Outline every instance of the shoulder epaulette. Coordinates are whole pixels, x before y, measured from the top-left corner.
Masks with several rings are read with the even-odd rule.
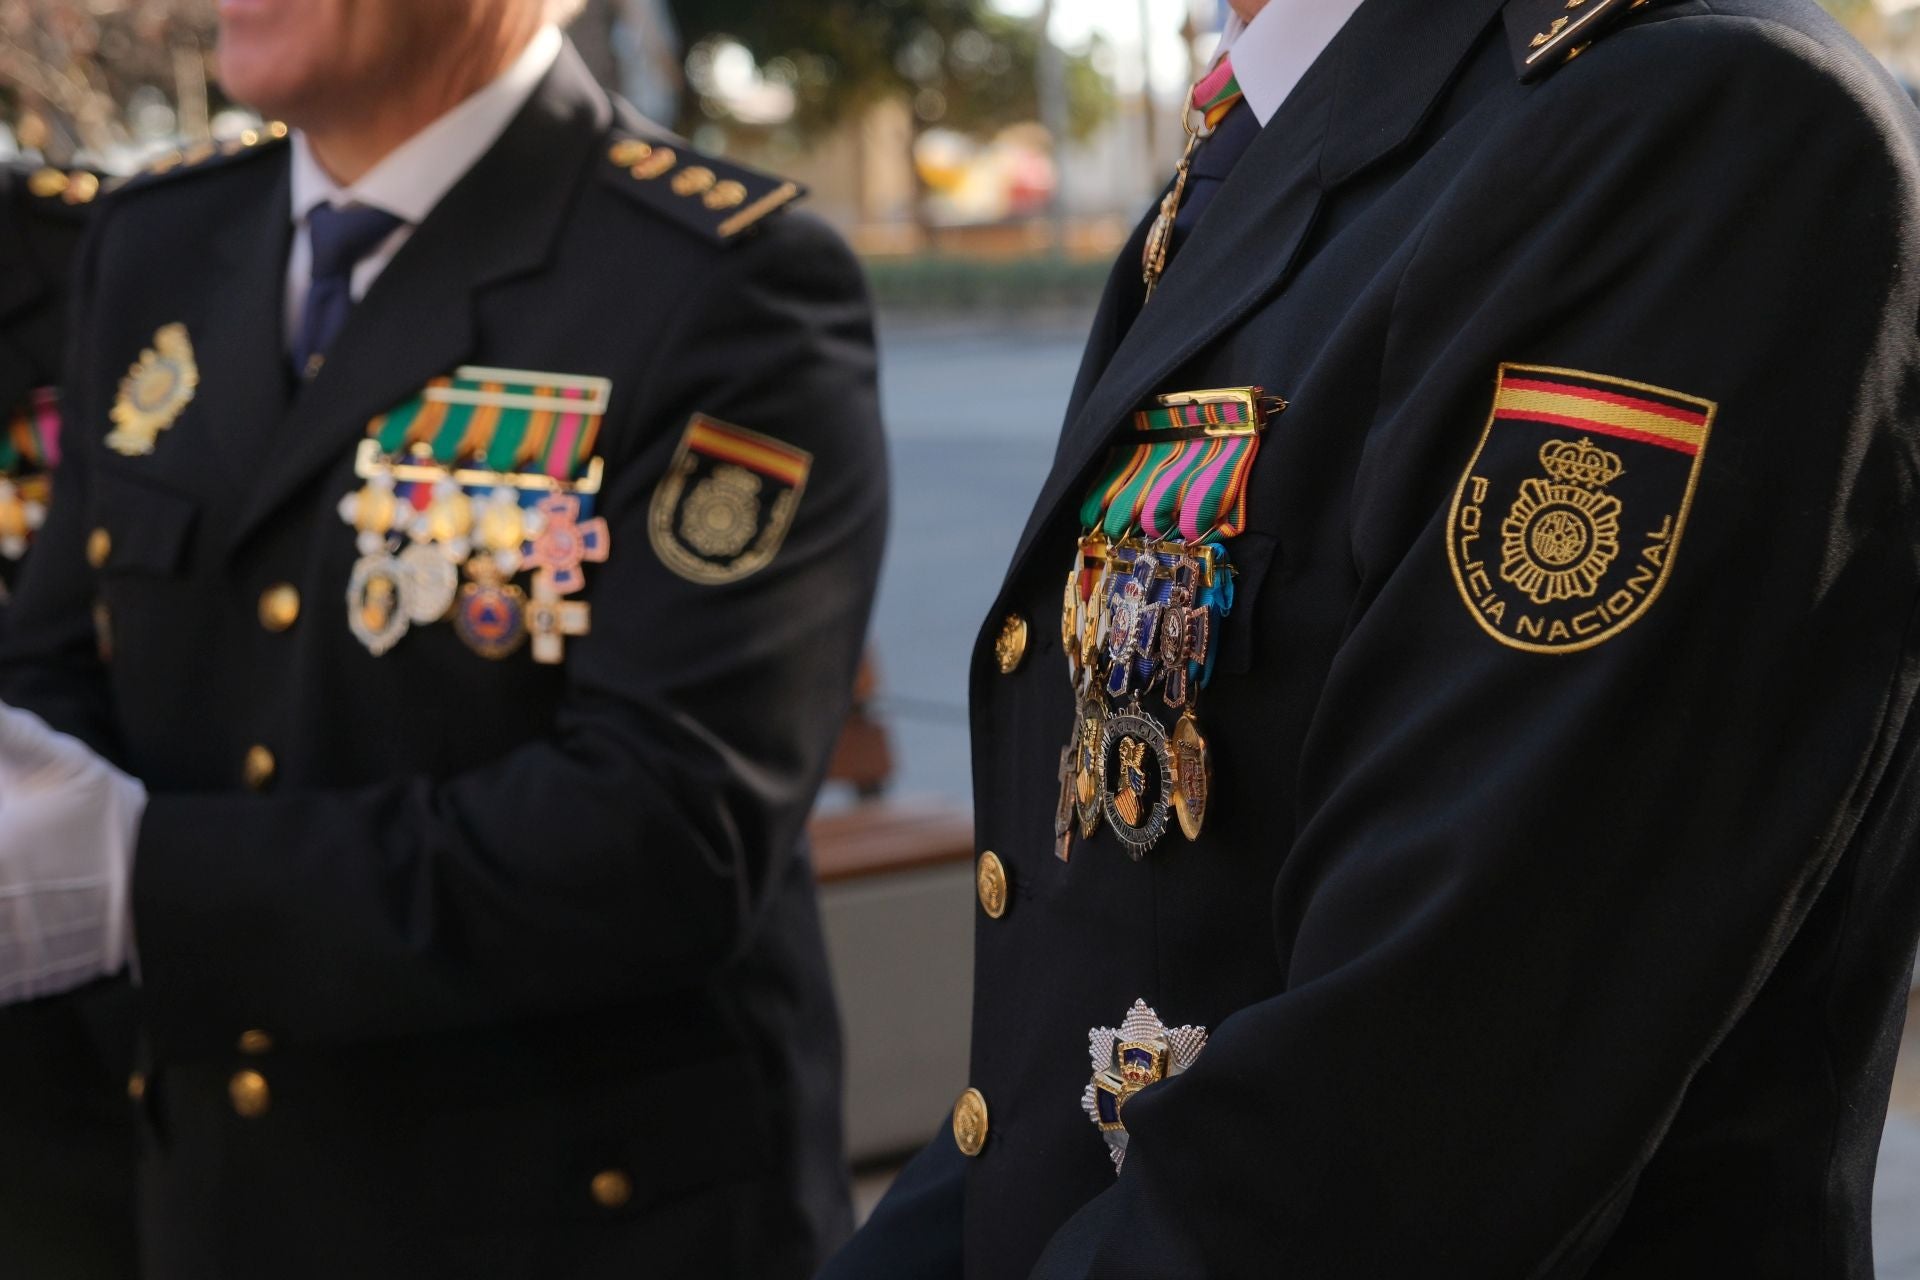
[[[222,143],[204,141],[187,148],[169,151],[151,161],[141,170],[124,181],[128,187],[142,187],[163,179],[213,170],[244,158],[266,153],[285,143],[290,131],[285,124],[275,121],[263,125],[257,129],[250,128]]]
[[[1516,71],[1522,81],[1532,81],[1569,62],[1631,12],[1647,6],[1652,0],[1512,0],[1504,7],[1504,19]]]
[[[696,152],[677,139],[648,139],[622,134],[610,139],[600,166],[604,178],[644,205],[706,240],[730,243],[770,215],[801,198],[806,193],[798,184]]]
[[[97,197],[115,186],[118,180],[108,175],[82,167],[67,168],[44,166],[30,169],[16,169],[13,181],[24,191],[34,213],[39,216],[78,218],[85,216],[86,209]]]

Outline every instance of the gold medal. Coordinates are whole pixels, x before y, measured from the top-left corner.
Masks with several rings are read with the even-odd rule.
[[[1071,742],[1061,750],[1058,775],[1060,789],[1054,822],[1055,856],[1062,862],[1068,861],[1071,853],[1076,798],[1074,774],[1075,743]]]
[[[1082,839],[1091,838],[1097,829],[1100,820],[1104,774],[1102,745],[1106,708],[1098,692],[1094,690],[1082,699],[1076,722],[1074,776],[1075,809]]]
[[[354,565],[346,593],[347,614],[350,631],[370,653],[377,657],[387,653],[406,633],[411,623],[404,605],[405,574],[399,560],[383,552],[364,556]]]
[[[1183,834],[1190,841],[1198,841],[1204,824],[1211,785],[1211,764],[1209,747],[1192,712],[1188,711],[1178,722],[1172,735],[1171,754],[1173,777],[1173,808]]]

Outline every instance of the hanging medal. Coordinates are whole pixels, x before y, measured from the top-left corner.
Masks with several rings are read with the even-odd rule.
[[[1254,387],[1165,395],[1134,415],[1134,432],[1118,447],[1082,507],[1083,536],[1063,594],[1062,638],[1076,698],[1075,723],[1061,761],[1055,849],[1065,857],[1069,801],[1082,838],[1091,838],[1103,822],[1132,858],[1143,858],[1174,824],[1189,841],[1200,838],[1212,796],[1212,750],[1198,719],[1199,692],[1210,682],[1222,623],[1231,609],[1233,572],[1223,542],[1244,528],[1246,484],[1266,422],[1286,404]]]

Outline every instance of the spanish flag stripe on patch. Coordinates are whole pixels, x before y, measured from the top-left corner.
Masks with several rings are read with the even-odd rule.
[[[752,437],[723,430],[699,421],[688,430],[687,447],[708,457],[735,463],[776,479],[790,486],[798,486],[806,480],[811,459],[805,454],[761,437]]]
[[[1703,426],[1707,420],[1705,412],[1696,408],[1675,406],[1643,397],[1598,389],[1534,380],[1509,378],[1502,383],[1505,390],[1570,395],[1603,403],[1671,417],[1677,421]]]
[[[1571,428],[1594,434],[1603,435],[1667,448],[1694,457],[1699,451],[1698,444],[1688,444],[1663,435],[1600,423],[1588,418],[1510,410],[1499,415],[1503,419],[1513,421],[1530,421]]]
[[[1631,403],[1609,403],[1620,396],[1602,400],[1589,393],[1519,389],[1511,383],[1502,384],[1495,407],[1497,417],[1547,423],[1616,436],[1670,448],[1689,455],[1697,454],[1707,438],[1704,416],[1694,421],[1680,421],[1668,411],[1659,412]]]

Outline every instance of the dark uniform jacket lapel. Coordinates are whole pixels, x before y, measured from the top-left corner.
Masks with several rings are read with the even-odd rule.
[[[570,47],[497,143],[436,207],[357,306],[319,374],[301,389],[262,461],[260,479],[231,535],[234,549],[364,433],[368,420],[405,400],[432,378],[449,372],[469,353],[472,344],[474,297],[493,284],[535,270],[546,261],[592,155],[592,133],[582,122],[607,123],[610,108]]]
[[[1467,0],[1436,10],[1409,0],[1373,0],[1358,11],[1243,155],[1186,245],[1170,265],[1152,302],[1140,312],[1087,395],[1070,414],[1055,463],[1012,560],[1015,571],[1060,503],[1076,496],[1084,472],[1105,450],[1116,427],[1167,378],[1286,282],[1298,265],[1324,202],[1342,186],[1410,140],[1500,7],[1494,0]],[[1138,253],[1131,245],[1117,271],[1138,273]]]
[[[195,394],[202,411],[197,415],[219,438],[214,452],[224,463],[218,478],[231,486],[244,485],[271,453],[271,441],[288,411],[291,388],[287,361],[284,306],[287,257],[292,234],[287,155],[284,149],[256,164],[250,177],[262,184],[258,215],[249,223],[242,223],[218,246],[224,259],[223,305],[208,311],[195,355],[203,373]],[[189,489],[199,487],[182,451],[158,451],[151,461]]]

